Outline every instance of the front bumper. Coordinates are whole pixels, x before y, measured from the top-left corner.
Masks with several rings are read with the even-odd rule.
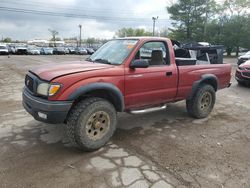
[[[250,59],[244,58],[240,58],[239,60],[238,58],[237,64],[240,65]]]
[[[22,104],[26,111],[32,115],[36,120],[41,121],[47,123],[55,124],[64,122],[71,107],[73,102],[71,101],[51,101],[34,96],[29,93],[25,87],[22,95],[23,99]]]
[[[5,51],[0,51],[0,55],[9,55],[9,52]]]
[[[239,82],[246,83],[250,83],[250,77],[247,77],[243,76],[241,71],[237,70],[236,69],[235,79]]]

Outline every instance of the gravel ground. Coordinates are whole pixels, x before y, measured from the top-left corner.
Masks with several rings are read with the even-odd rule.
[[[208,118],[200,120],[193,119],[188,116],[185,107],[185,102],[171,104],[166,111],[162,111],[140,115],[119,114],[118,129],[108,145],[95,152],[89,153],[83,153],[69,146],[65,134],[63,125],[50,125],[35,121],[32,117],[25,112],[21,104],[21,91],[23,87],[24,77],[27,70],[33,67],[53,62],[59,63],[65,61],[84,59],[83,56],[67,56],[9,56],[0,56],[0,177],[1,187],[85,187],[91,187],[95,188],[104,187],[139,187],[143,188],[150,187],[157,188],[180,187],[202,187],[221,188],[228,187],[237,188],[250,186],[250,118],[249,114],[250,106],[250,88],[239,86],[235,81],[232,73],[232,87],[217,92],[217,100],[214,110]],[[233,74],[235,70],[235,59],[225,59],[224,62],[233,64]]]

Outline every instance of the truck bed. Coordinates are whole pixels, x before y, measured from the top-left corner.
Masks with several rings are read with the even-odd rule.
[[[221,89],[228,87],[228,83],[230,83],[231,75],[231,65],[229,64],[211,64],[207,65],[195,65],[177,66],[179,78],[178,76],[178,88],[177,95],[176,99],[179,100],[180,99],[184,99],[188,97],[187,95],[191,93],[193,83],[201,79],[203,77],[202,76],[214,74],[217,78],[218,84],[218,90]]]

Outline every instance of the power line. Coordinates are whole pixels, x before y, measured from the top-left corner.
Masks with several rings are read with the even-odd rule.
[[[150,22],[150,19],[146,18],[131,18],[125,17],[127,18],[121,17],[117,17],[111,16],[113,17],[105,16],[91,15],[83,14],[69,13],[59,12],[55,12],[40,10],[35,10],[19,8],[6,7],[0,6],[0,10],[10,12],[14,12],[39,15],[53,16],[62,17],[81,18],[89,19],[102,20],[109,21],[128,22]],[[162,21],[167,22],[171,20],[166,19],[159,19],[159,21]]]
[[[59,5],[54,3],[50,3],[50,2],[45,4],[41,2],[36,2],[28,1],[30,3],[25,2],[23,2],[12,0],[11,2],[9,1],[5,1],[3,0],[2,4],[7,4],[14,5],[18,4],[22,6],[28,5],[29,6],[36,6],[48,8],[52,8],[57,10],[59,9],[77,11],[89,11],[99,13],[104,13],[106,14],[111,13],[115,13],[125,15],[132,15],[136,12],[126,10],[108,9],[102,9],[104,8],[99,9],[83,6],[76,6],[79,8],[73,8],[69,6],[62,6],[61,4]],[[150,13],[160,11],[158,10],[152,10],[148,11],[144,11],[144,13]]]

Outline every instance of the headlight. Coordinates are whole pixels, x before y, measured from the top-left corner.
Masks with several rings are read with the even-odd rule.
[[[44,96],[48,96],[48,92],[50,85],[51,84],[46,83],[42,83],[38,85],[37,89],[37,93]]]
[[[240,66],[238,68],[241,70],[245,70],[245,68]]]
[[[61,88],[61,84],[56,84],[42,83],[38,85],[37,89],[37,93],[44,96],[52,96],[56,94],[59,90]]]

